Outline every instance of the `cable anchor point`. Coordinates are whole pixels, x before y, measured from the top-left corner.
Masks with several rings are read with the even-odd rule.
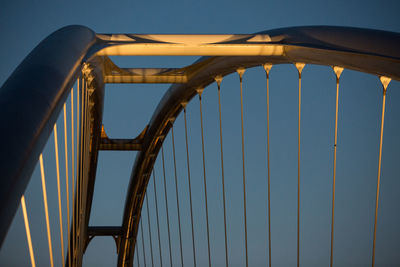
[[[219,89],[221,84],[221,83],[223,79],[223,76],[222,75],[218,75],[214,78],[218,86]]]
[[[391,78],[384,76],[380,76],[379,78],[382,84],[383,88],[384,94],[386,94],[387,88],[390,82],[391,82]]]
[[[186,109],[186,107],[188,103],[187,101],[183,101],[185,102],[181,102],[181,106],[182,106],[185,111]]]
[[[336,76],[336,77],[338,81],[344,69],[343,67],[336,66],[332,66],[334,72]]]
[[[201,97],[201,96],[204,90],[204,87],[198,87],[196,90],[196,91],[199,96],[200,99]]]
[[[269,73],[273,65],[272,63],[266,63],[262,65],[264,69],[267,74],[268,76],[269,74]]]
[[[172,124],[170,125],[173,125],[176,119],[176,117],[170,117],[166,120]]]
[[[297,70],[298,70],[299,76],[300,78],[301,76],[302,71],[306,64],[304,63],[298,62],[294,64]]]
[[[236,70],[240,78],[240,80],[242,80],[244,72],[246,71],[246,69],[242,67],[241,67]]]

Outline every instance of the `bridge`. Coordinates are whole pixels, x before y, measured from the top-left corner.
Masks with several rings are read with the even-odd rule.
[[[0,243],[3,244],[18,209],[22,210],[31,265],[36,266],[35,248],[32,236],[30,215],[42,208],[48,246],[48,264],[52,266],[83,266],[86,249],[94,238],[104,235],[114,239],[118,266],[205,266],[244,266],[265,264],[272,267],[285,245],[296,251],[290,264],[300,266],[306,257],[304,251],[309,250],[302,241],[308,237],[304,227],[311,221],[324,221],[326,236],[314,242],[325,242],[325,262],[335,266],[336,236],[348,235],[342,226],[337,229],[336,180],[346,189],[345,177],[362,181],[355,191],[341,190],[342,194],[356,197],[370,178],[374,177],[374,194],[368,198],[371,230],[365,237],[368,241],[368,262],[373,266],[377,262],[385,262],[385,253],[375,253],[380,243],[382,250],[390,250],[389,242],[379,242],[381,180],[396,181],[399,171],[395,163],[387,167],[386,178],[383,173],[386,96],[391,94],[390,85],[400,80],[400,37],[398,33],[355,28],[320,26],[277,29],[254,34],[196,35],[121,34],[97,34],[84,26],[68,26],[55,32],[42,41],[15,70],[0,89],[0,117],[2,148],[0,163]],[[107,126],[103,124],[105,90],[106,84],[172,84],[161,99],[148,123],[131,138],[109,136]],[[121,224],[108,226],[90,225],[90,220],[100,151],[137,151],[129,182]],[[342,72],[360,73],[376,80],[373,113],[379,108],[375,115],[366,114],[366,121],[375,128],[374,142],[342,154],[341,173],[336,172],[340,147],[341,119],[358,110],[354,101],[364,98],[340,91]],[[202,56],[195,63],[178,68],[127,68],[118,66],[114,59],[121,56]],[[325,104],[331,105],[329,116],[310,121],[303,113],[325,116],[324,107],[313,102],[313,97],[320,91],[310,89],[306,69],[316,65],[324,68],[332,80],[322,84],[330,89]],[[25,192],[38,163],[44,207],[30,208]],[[291,91],[286,97],[279,97],[270,82],[274,82],[274,70],[283,64],[293,69],[279,80],[296,78]],[[349,167],[355,162],[354,153],[372,155],[368,164],[358,178]],[[50,162],[43,151],[51,141],[56,171],[54,177],[47,175],[46,162]],[[387,197],[386,207],[394,209],[381,220],[389,224],[397,220],[396,200]],[[57,198],[49,199],[46,184],[50,178],[57,181]],[[304,147],[305,139],[325,139],[327,146]],[[293,205],[285,216],[276,204],[291,200]],[[356,137],[356,141],[372,134],[363,128]],[[251,78],[262,72],[262,84],[252,83]],[[331,193],[315,194],[307,190],[309,184],[317,184],[312,190]],[[295,227],[288,227],[283,235],[280,230],[290,219]],[[283,187],[290,191],[289,195],[273,195]],[[347,97],[342,101],[348,108],[341,112],[340,92]],[[392,114],[391,127],[398,129],[398,119]],[[358,120],[346,126],[357,133]],[[49,202],[57,203],[57,210],[49,211]],[[388,161],[396,160],[394,151],[388,153]],[[388,146],[398,149],[398,140]],[[283,236],[289,233],[293,236],[288,242]],[[395,237],[399,231],[396,226],[391,232]],[[309,123],[318,124],[310,132]],[[51,224],[52,218],[57,217],[57,225]],[[366,221],[364,213],[359,220]]]

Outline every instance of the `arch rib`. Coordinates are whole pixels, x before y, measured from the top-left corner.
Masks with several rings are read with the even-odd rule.
[[[69,26],[56,31],[41,42],[24,60],[16,69],[0,89],[0,125],[7,125],[7,130],[0,131],[0,140],[8,140],[2,144],[2,153],[0,153],[0,172],[2,177],[0,184],[0,240],[2,245],[9,226],[19,205],[19,201],[28,183],[39,156],[52,130],[59,113],[77,76],[81,63],[87,52],[96,43],[96,34],[88,28],[81,26]]]
[[[182,110],[182,104],[188,102],[197,94],[196,88],[205,87],[213,82],[216,76],[223,76],[235,72],[237,68],[244,67],[248,68],[262,65],[266,63],[275,64],[302,62],[306,64],[313,64],[337,66],[378,75],[388,76],[394,79],[400,80],[400,54],[397,48],[400,44],[400,34],[380,31],[340,27],[300,27],[274,30],[262,33],[269,35],[275,45],[283,45],[283,53],[279,55],[261,56],[237,56],[203,57],[192,65],[186,68],[188,80],[186,84],[175,84],[170,87],[158,105],[149,123],[147,131],[143,139],[142,149],[137,156],[133,167],[125,205],[123,224],[123,232],[127,238],[121,240],[122,244],[129,244],[137,234],[138,221],[128,223],[131,214],[139,214],[143,201],[143,194],[149,179],[146,175],[152,170],[155,160],[163,141],[163,137],[169,132],[171,125],[169,118],[176,118]],[[128,249],[121,250],[118,259],[119,266],[132,264],[133,249],[130,245],[122,246]],[[117,47],[124,45],[131,45],[130,53],[134,53],[134,42],[118,39],[114,39],[113,45]],[[383,42],[377,44],[372,44],[362,41],[372,37],[374,36]],[[121,259],[125,259],[124,265]]]

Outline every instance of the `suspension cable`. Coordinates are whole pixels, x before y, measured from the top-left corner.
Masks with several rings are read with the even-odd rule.
[[[156,215],[157,223],[158,239],[159,249],[160,265],[161,267],[163,266],[162,259],[162,254],[161,241],[160,234],[159,221],[158,206],[157,197],[156,184],[156,180],[155,171],[153,167],[153,176],[154,194],[155,201]]]
[[[182,103],[182,104],[184,111],[185,132],[186,148],[187,161],[188,181],[189,192],[190,208],[191,220],[192,240],[193,255],[194,267],[196,267],[196,262],[195,243],[194,229],[193,220],[193,216],[192,199],[191,184],[190,173],[189,154],[188,141],[187,124],[186,111],[186,107],[187,103]]]
[[[83,117],[82,124],[82,133],[81,131],[82,139],[82,146],[81,144],[82,149],[81,156],[82,154],[81,161],[82,161],[81,166],[82,166],[81,171],[80,185],[79,204],[79,225],[80,231],[79,248],[80,256],[79,260],[81,263],[83,254],[84,244],[83,246],[84,239],[83,234],[83,229],[82,221],[83,223],[83,218],[84,198],[83,200],[85,189],[85,183],[87,180],[87,176],[88,172],[85,170],[88,170],[87,166],[88,160],[88,132],[89,134],[88,125],[88,92],[87,83],[84,79],[82,82],[83,86],[82,96],[83,94],[82,103],[83,107],[82,108]]]
[[[175,177],[175,185],[176,193],[177,213],[178,220],[179,232],[180,249],[181,261],[181,266],[183,266],[184,265],[183,256],[182,239],[181,234],[181,228],[180,213],[179,198],[178,191],[179,193],[178,186],[178,180],[177,176],[176,159],[175,150],[174,133],[174,129],[172,125],[171,129],[171,133],[173,152],[174,171]]]
[[[89,143],[90,139],[89,116],[89,93],[88,84],[89,83],[85,82],[85,93],[84,116],[84,136],[83,166],[84,166],[82,172],[83,172],[82,177],[81,194],[81,205],[80,209],[81,211],[81,215],[80,219],[82,228],[84,227],[83,222],[84,210],[86,201],[85,197],[86,197],[88,175],[89,167],[88,169],[89,159]],[[84,252],[84,235],[80,239],[81,242],[80,247],[81,262],[82,260],[82,256]],[[81,231],[83,234],[83,229]]]
[[[82,187],[82,183],[83,173],[84,165],[83,167],[84,158],[83,160],[84,146],[84,129],[85,123],[84,119],[85,111],[85,103],[86,99],[85,95],[86,89],[86,85],[83,75],[82,78],[81,99],[80,118],[81,116],[79,128],[80,129],[79,134],[79,141],[78,145],[79,153],[78,152],[79,158],[79,175],[77,178],[77,216],[77,227],[78,233],[77,233],[79,237],[77,246],[78,246],[77,250],[80,254],[82,237],[81,235],[82,231],[81,227],[81,221]],[[78,262],[81,259],[77,258]],[[80,257],[82,255],[77,255]]]
[[[64,123],[64,142],[65,158],[66,184],[66,190],[67,210],[67,245],[69,249],[70,239],[70,218],[69,189],[68,166],[69,168],[68,159],[68,152],[67,131],[67,127],[66,108],[66,104],[65,102],[63,107]],[[67,250],[68,258],[68,262],[71,263],[71,256],[70,251],[68,252]],[[71,100],[73,96],[73,88],[71,88]]]
[[[137,266],[140,267],[139,258],[139,253],[137,243],[137,238],[135,243],[136,245],[135,244],[136,250],[136,252]]]
[[[376,203],[375,212],[374,229],[373,244],[372,263],[372,267],[374,267],[375,263],[375,256],[376,240],[377,218],[378,214],[379,194],[380,187],[381,165],[382,151],[383,137],[384,123],[385,107],[386,97],[387,87],[392,79],[385,77],[380,77],[380,78],[383,88],[382,112],[381,119],[380,143],[379,150],[378,172],[377,179]]]
[[[71,93],[71,138],[72,148],[71,152],[72,162],[71,160],[72,168],[72,182],[71,186],[72,190],[72,241],[72,252],[71,250],[72,256],[72,260],[69,264],[75,265],[75,239],[76,235],[75,222],[75,164],[75,147],[74,138],[75,134],[74,123],[74,115],[73,94],[73,90]],[[79,100],[80,82],[80,78],[78,78],[77,81],[77,90],[76,94],[77,100],[76,107],[77,111],[76,118],[76,132],[78,132],[79,114]],[[77,135],[77,139],[78,141],[78,137]]]
[[[336,78],[336,96],[335,117],[335,123],[334,144],[334,153],[333,172],[333,176],[332,197],[332,206],[331,237],[331,241],[330,262],[330,267],[334,266],[333,265],[333,257],[334,235],[334,227],[335,205],[335,195],[336,173],[336,164],[337,144],[338,114],[339,92],[339,82],[340,76],[343,70],[343,68],[335,66],[333,68]]]
[[[81,169],[82,171],[81,160],[81,144],[82,126],[83,120],[79,117],[82,117],[83,110],[82,110],[84,98],[83,97],[84,86],[82,77],[80,77],[81,81],[81,88],[78,88],[77,97],[77,131],[76,154],[77,152],[76,161],[77,159],[76,166],[77,170],[76,171],[76,182],[74,186],[75,190],[75,194],[73,196],[74,200],[73,205],[74,209],[73,214],[75,215],[74,220],[75,229],[74,234],[74,260],[75,264],[78,260],[76,253],[77,254],[79,248],[78,243],[79,239],[77,239],[80,234],[79,215],[80,212],[79,207],[80,185]]]
[[[82,239],[82,232],[81,217],[82,209],[81,211],[82,205],[82,178],[83,180],[84,158],[83,160],[85,147],[84,142],[85,112],[86,95],[85,94],[86,90],[86,86],[85,81],[83,75],[81,78],[81,88],[80,95],[81,93],[80,111],[79,116],[80,114],[79,134],[77,138],[78,166],[77,178],[76,183],[77,183],[76,200],[75,204],[77,209],[76,219],[77,227],[76,225],[78,239],[76,244],[77,248],[76,249],[78,253],[76,260],[79,263],[81,259]]]
[[[222,80],[222,76],[217,76],[215,79],[217,83],[218,89],[218,95],[219,115],[219,119],[220,139],[220,145],[221,165],[221,169],[222,189],[223,202],[224,216],[224,227],[225,247],[225,257],[226,267],[228,267],[229,263],[228,257],[227,236],[227,229],[226,210],[225,189],[224,173],[224,169],[223,148],[222,127],[221,97],[220,88],[220,87]]]
[[[267,118],[267,175],[268,189],[267,193],[268,203],[267,210],[268,208],[268,216],[267,220],[268,226],[268,241],[269,247],[268,245],[269,261],[269,267],[271,267],[271,218],[270,197],[270,145],[269,124],[269,107],[270,109],[269,102],[269,73],[272,67],[272,64],[264,64],[263,66],[265,70],[266,74],[266,90],[267,99],[266,97]]]
[[[27,239],[29,250],[30,258],[32,267],[34,267],[36,266],[34,256],[33,248],[32,243],[30,230],[26,206],[24,195],[22,195],[21,200],[21,204],[24,220],[25,227]]]
[[[305,65],[304,63],[296,63],[295,65],[298,71],[299,77],[299,86],[298,90],[299,94],[298,99],[298,179],[297,210],[297,267],[299,267],[300,263],[300,141],[301,119],[301,74],[303,69]]]
[[[171,247],[170,230],[169,217],[168,202],[167,195],[166,178],[165,169],[164,150],[162,145],[161,149],[162,153],[162,165],[163,169],[164,187],[165,204],[166,208],[166,218],[167,222],[168,238],[169,249],[170,261],[171,266],[173,266],[172,261],[172,252]]]
[[[39,158],[40,164],[41,175],[42,187],[43,197],[44,203],[45,215],[47,232],[49,251],[50,261],[51,267],[53,267],[54,266],[53,259],[52,245],[51,238],[50,224],[49,221],[48,209],[47,194],[46,189],[45,178],[43,162],[43,157],[41,153]]]
[[[244,221],[245,241],[245,249],[246,263],[246,267],[248,267],[248,252],[247,231],[247,221],[246,200],[246,192],[245,171],[245,156],[244,139],[243,110],[243,90],[242,86],[243,76],[245,69],[240,67],[237,71],[239,75],[240,83],[240,87],[241,107],[241,130],[242,150],[242,160],[243,180],[243,193]]]
[[[203,124],[202,103],[202,98],[201,96],[204,89],[205,88],[198,88],[197,91],[199,98],[200,119],[201,130],[202,150],[203,175],[204,181],[205,204],[206,214],[207,238],[208,250],[208,254],[209,266],[211,266],[210,241],[209,240],[209,228],[208,207],[207,189],[206,176],[206,172],[205,157],[204,136]]]
[[[150,215],[149,208],[149,204],[147,194],[147,192],[146,191],[145,198],[147,211],[148,223],[149,238],[150,246],[151,262],[152,267],[154,267],[153,250],[152,239],[151,230]]]
[[[60,182],[59,163],[58,148],[57,129],[56,125],[55,123],[53,132],[54,132],[55,152],[56,163],[57,179],[58,200],[59,209],[59,213],[60,233],[61,252],[62,258],[62,266],[64,266],[64,248],[63,229],[62,224],[63,226],[62,214],[61,197],[60,186]]]
[[[143,227],[143,223],[142,223],[143,221],[140,222],[140,223],[142,242],[143,253],[144,267],[146,267],[146,260],[145,247],[144,240]]]

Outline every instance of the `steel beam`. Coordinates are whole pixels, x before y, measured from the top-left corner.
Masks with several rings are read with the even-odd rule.
[[[92,45],[96,42],[96,36],[94,32],[84,26],[69,26],[56,31],[41,42],[24,60],[16,69],[0,89],[0,123],[4,128],[0,133],[0,140],[8,140],[2,144],[0,156],[0,245],[3,242],[10,224],[19,205],[20,199],[29,181],[34,168],[52,130],[59,113],[77,77],[82,61]]]
[[[102,139],[100,144],[99,145],[99,150],[103,150],[122,151],[140,151],[142,148],[142,143],[139,141],[135,139]]]
[[[112,73],[106,73],[104,76],[104,82],[107,83],[186,83],[188,79],[186,74],[180,69],[162,68],[123,68],[120,72],[116,71],[112,71]]]
[[[89,226],[87,232],[88,235],[91,236],[117,236],[121,235],[122,231],[122,228],[119,226]]]

